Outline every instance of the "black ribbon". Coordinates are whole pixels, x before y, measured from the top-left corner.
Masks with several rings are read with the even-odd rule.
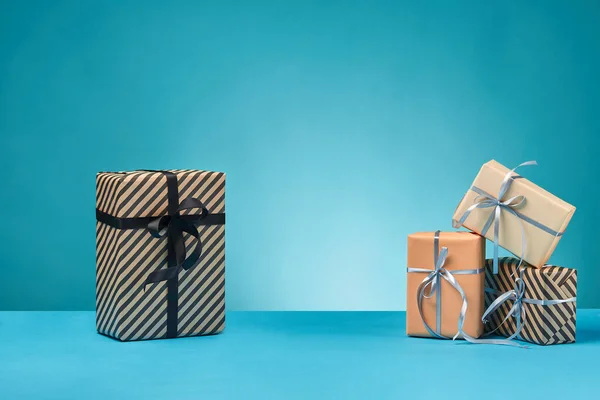
[[[162,173],[167,177],[168,199],[167,215],[156,217],[118,218],[96,209],[96,219],[101,222],[118,229],[138,229],[147,228],[152,235],[157,238],[167,237],[168,254],[167,258],[168,264],[167,268],[152,272],[146,277],[145,285],[167,281],[167,338],[177,337],[178,301],[178,275],[183,270],[187,271],[196,265],[202,254],[202,243],[197,227],[201,225],[221,225],[225,223],[225,213],[211,214],[199,199],[189,197],[180,202],[176,175],[168,171],[148,171]],[[183,232],[193,235],[196,241],[193,251],[187,256]],[[190,209],[201,209],[201,214],[184,215],[180,212]]]

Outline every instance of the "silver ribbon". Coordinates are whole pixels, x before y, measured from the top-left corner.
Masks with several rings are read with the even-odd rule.
[[[448,253],[447,247],[442,247],[439,252],[439,238],[440,232],[439,230],[434,233],[434,270],[419,268],[407,268],[407,272],[412,273],[426,273],[428,274],[419,285],[417,291],[417,300],[418,310],[422,321],[426,329],[431,336],[442,339],[451,339],[441,334],[441,278],[446,281],[461,295],[462,303],[458,323],[458,331],[452,339],[455,339],[461,336],[469,341],[478,340],[471,337],[463,331],[464,321],[468,305],[465,292],[455,278],[454,275],[463,275],[484,273],[484,268],[479,269],[448,271],[444,266]],[[424,318],[422,307],[424,299],[430,298],[436,295],[436,327],[434,331]],[[426,291],[429,287],[429,292]]]
[[[504,196],[509,189],[514,179],[518,179],[522,176],[512,176],[513,172],[520,167],[530,165],[537,165],[537,161],[527,161],[510,170],[505,176],[502,182],[497,198],[486,192],[474,186],[470,189],[479,194],[474,200],[474,204],[469,207],[462,216],[459,221],[453,224],[455,228],[462,226],[472,211],[478,208],[494,208],[494,212],[491,213],[482,230],[480,235],[485,236],[492,223],[494,223],[494,235],[493,274],[498,274],[498,257],[500,218],[503,209],[518,217],[521,228],[521,254],[519,264],[517,268],[521,266],[525,252],[526,246],[526,241],[523,223],[524,218],[528,222],[533,221],[522,214],[514,210],[524,205],[526,201],[526,197],[522,195],[518,195],[503,200]],[[537,227],[542,226],[547,232],[547,227],[534,221]]]
[[[520,334],[526,319],[526,311],[522,304],[531,304],[543,306],[547,306],[576,301],[576,297],[564,299],[548,300],[530,299],[524,297],[525,291],[525,282],[522,278],[524,268],[520,271],[520,275],[515,281],[515,285],[514,289],[504,293],[490,288],[485,289],[486,292],[499,295],[490,305],[483,314],[482,321],[488,323],[488,317],[498,309],[503,304],[507,301],[512,300],[513,305],[502,322],[492,331],[486,334],[490,335],[502,326],[511,316],[515,316],[516,324],[515,333],[505,339],[497,340],[492,344],[500,344],[511,345],[521,347],[525,347],[511,341],[514,339],[522,340]]]

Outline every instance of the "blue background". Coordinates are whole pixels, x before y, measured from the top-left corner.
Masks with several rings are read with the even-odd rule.
[[[3,1],[0,6],[0,188],[0,310],[92,310],[95,296],[95,173],[100,170],[183,168],[213,169],[227,172],[227,309],[274,310],[404,310],[406,235],[415,231],[449,229],[452,212],[483,162],[494,158],[509,167],[534,158],[541,165],[521,171],[529,178],[579,208],[551,262],[579,269],[579,307],[599,307],[598,208],[600,105],[600,5],[593,1],[448,2],[446,1],[256,1],[249,2],[143,1]]]

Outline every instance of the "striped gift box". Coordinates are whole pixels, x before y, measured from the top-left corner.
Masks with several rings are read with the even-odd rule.
[[[169,236],[159,238],[152,236],[147,228],[128,229],[112,226],[103,220],[97,220],[96,233],[97,262],[96,267],[96,326],[99,333],[124,341],[213,334],[223,331],[225,323],[225,296],[224,283],[225,261],[225,233],[224,229],[225,197],[225,173],[191,170],[169,170],[164,171],[102,172],[96,176],[96,202],[97,214],[107,215],[109,219],[133,220],[152,219],[167,215],[174,190],[179,201],[189,198],[199,199],[204,205],[209,214],[222,215],[224,223],[197,225],[202,248],[201,256],[196,263],[186,270],[182,270],[172,279],[154,283],[147,283],[148,274],[169,268]],[[191,254],[198,241],[191,235],[184,231],[183,238],[187,255]],[[193,217],[204,210],[199,209],[187,209],[178,214]],[[172,180],[168,186],[166,171]]]
[[[499,293],[504,293],[515,289],[515,279],[520,276],[524,285],[522,323],[520,339],[542,345],[546,345],[575,342],[576,336],[576,309],[577,273],[575,269],[556,266],[545,266],[541,268],[536,268],[524,263],[521,275],[517,269],[520,259],[512,257],[499,258],[499,271],[497,275],[492,274],[492,259],[486,260],[485,293],[486,309],[498,297]],[[486,333],[494,330],[502,336],[509,337],[516,332],[517,318],[510,317],[502,323],[514,304],[514,300],[509,300],[504,303],[489,317],[485,327]],[[528,304],[527,299],[547,301],[565,301],[558,304]]]

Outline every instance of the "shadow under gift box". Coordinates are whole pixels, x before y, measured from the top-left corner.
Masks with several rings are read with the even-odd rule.
[[[462,270],[481,270],[478,274],[453,275],[465,293],[468,304],[463,327],[464,332],[472,337],[477,338],[483,334],[483,324],[481,319],[484,309],[484,274],[483,269],[485,261],[485,238],[470,232],[441,232],[439,236],[439,250],[446,246],[449,254],[443,267],[450,272]],[[443,336],[451,338],[457,333],[459,316],[463,302],[460,293],[444,279],[440,279],[441,284],[440,321],[439,333]],[[432,336],[425,327],[418,309],[418,289],[423,280],[427,277],[427,273],[407,272],[407,292],[406,333],[411,336],[428,337]],[[434,270],[434,250],[435,232],[425,232],[408,235],[408,268],[416,268]],[[437,301],[436,295],[423,299],[422,308],[424,319],[431,328],[436,332]]]
[[[519,263],[519,258],[509,257],[499,258],[499,271],[497,275],[492,274],[492,259],[486,260],[486,291],[485,295],[486,309],[501,294],[515,289],[516,277],[521,276],[524,288],[522,306],[524,311],[521,315],[522,326],[519,338],[529,342],[544,345],[575,342],[576,336],[576,311],[577,271],[574,269],[556,266],[545,266],[537,269],[524,263],[522,275],[516,270]],[[514,300],[507,300],[493,313],[487,317],[488,321],[485,325],[485,331],[490,332],[497,329],[495,333],[505,337],[509,337],[515,334],[517,321],[515,316],[511,316],[502,324],[514,304]],[[527,299],[557,301],[566,301],[558,304],[544,305],[528,303]]]
[[[540,267],[546,263],[552,254],[575,211],[575,207],[566,202],[517,174],[513,172],[513,182],[501,201],[520,195],[525,196],[526,200],[523,205],[513,210],[544,226],[542,228],[524,220],[505,210],[501,211],[498,245],[520,257],[522,250],[522,228],[524,232],[526,244],[523,259],[533,266]],[[458,222],[469,207],[473,205],[480,194],[477,189],[497,198],[503,180],[510,169],[493,160],[484,164],[473,182],[471,187],[459,204],[453,216],[453,224],[458,228]],[[472,210],[462,225],[481,235],[487,221],[494,212],[495,207],[485,207]],[[494,240],[494,228],[493,223],[484,235],[487,239]],[[519,170],[529,168],[529,166],[523,166]]]
[[[172,280],[145,284],[150,273],[168,268],[169,237],[155,238],[146,227],[131,229],[120,229],[103,222],[97,221],[96,232],[97,253],[96,274],[96,325],[99,333],[124,341],[213,334],[221,332],[225,325],[225,288],[224,283],[225,261],[225,227],[223,223],[211,225],[205,224],[197,227],[202,245],[202,256],[190,269],[180,271]],[[96,209],[111,219],[150,219],[167,215],[170,201],[179,203],[187,198],[198,198],[211,214],[225,216],[225,174],[220,172],[188,170],[170,170],[164,171],[102,172],[96,175]],[[197,242],[193,235],[183,232],[187,256],[191,254]],[[169,188],[165,172],[176,178],[176,190],[179,198],[169,197]],[[203,212],[199,207],[178,212],[192,217]]]

